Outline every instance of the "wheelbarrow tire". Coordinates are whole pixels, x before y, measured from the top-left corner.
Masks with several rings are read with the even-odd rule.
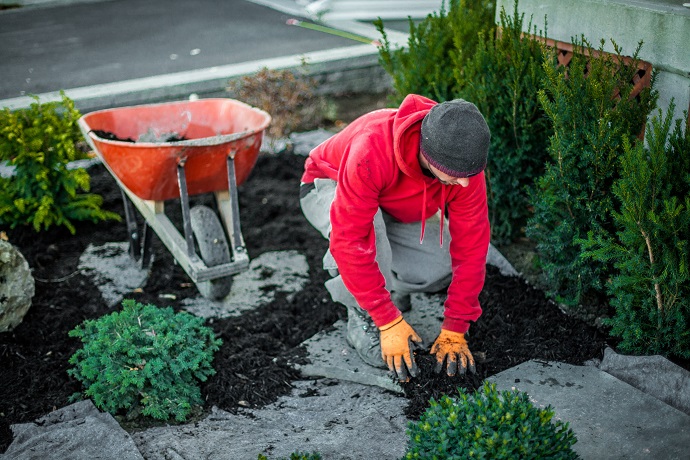
[[[190,210],[190,216],[192,231],[199,254],[206,266],[211,267],[230,262],[231,258],[228,245],[223,228],[216,213],[207,206],[197,205]],[[232,275],[196,283],[198,289],[203,296],[209,299],[218,300],[228,295],[232,286]]]

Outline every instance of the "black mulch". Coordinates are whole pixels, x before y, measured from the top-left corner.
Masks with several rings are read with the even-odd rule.
[[[301,378],[286,362],[305,358],[300,343],[344,317],[345,308],[331,301],[323,285],[327,275],[320,269],[321,258],[328,245],[303,219],[298,202],[298,184],[305,158],[289,154],[274,155],[262,154],[247,182],[238,189],[242,231],[251,259],[267,251],[293,249],[305,254],[310,265],[310,281],[304,290],[290,299],[278,293],[274,302],[238,317],[212,321],[210,325],[225,342],[213,361],[217,373],[202,388],[206,409],[215,406],[231,412],[240,407],[260,407],[291,391],[291,381]],[[36,283],[36,293],[32,307],[22,323],[13,331],[0,334],[0,453],[11,443],[10,424],[27,422],[68,404],[70,395],[80,390],[79,383],[67,375],[68,360],[80,344],[67,333],[85,319],[95,318],[109,312],[98,290],[88,277],[77,271],[78,258],[87,245],[126,241],[125,223],[80,223],[76,236],[59,227],[38,234],[26,229],[6,230],[11,242],[18,246],[32,268]],[[494,267],[488,267],[487,280],[480,299],[485,313],[471,329],[470,345],[477,359],[477,375],[452,379],[431,372],[433,364],[428,354],[420,352],[416,358],[424,374],[404,386],[409,403],[407,416],[418,417],[427,406],[429,398],[455,393],[458,386],[470,389],[477,388],[485,378],[530,359],[555,360],[576,364],[602,356],[607,337],[596,329],[565,315],[540,292],[519,279],[501,276]],[[178,308],[181,300],[196,295],[196,288],[155,236],[153,246],[155,259],[149,279],[142,292],[128,295],[141,302]],[[92,191],[104,197],[104,207],[124,216],[120,192],[111,176],[101,164],[89,168],[92,179]],[[173,222],[179,222],[178,206],[173,202],[165,206]],[[160,294],[172,294],[176,299],[160,298]]]

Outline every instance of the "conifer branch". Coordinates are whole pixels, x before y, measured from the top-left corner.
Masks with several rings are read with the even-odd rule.
[[[663,316],[663,304],[661,291],[660,284],[655,280],[654,286],[656,294],[656,300],[658,311],[659,311],[658,322],[659,327],[661,327],[662,320]],[[648,234],[644,230],[641,226],[638,220],[637,224],[644,239],[647,247],[649,260],[653,270],[654,264],[654,257],[653,250],[651,244],[651,240]]]

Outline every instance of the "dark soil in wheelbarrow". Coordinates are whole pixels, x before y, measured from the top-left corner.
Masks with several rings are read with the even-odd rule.
[[[286,363],[305,358],[300,343],[346,316],[344,307],[331,301],[323,285],[327,275],[319,266],[327,244],[302,216],[298,201],[298,187],[305,157],[285,153],[276,155],[262,154],[247,181],[238,189],[242,231],[251,259],[267,251],[296,250],[307,256],[310,267],[310,282],[295,297],[277,293],[274,301],[239,317],[216,320],[209,324],[224,341],[213,362],[217,372],[202,388],[206,411],[213,406],[232,412],[241,407],[261,407],[290,392],[291,382],[302,377]],[[67,375],[68,359],[79,346],[78,340],[68,337],[68,332],[85,319],[96,318],[110,311],[97,288],[87,276],[77,270],[79,257],[89,244],[126,241],[125,222],[80,223],[75,236],[60,227],[38,234],[29,229],[6,230],[10,241],[19,248],[32,268],[36,283],[36,292],[31,309],[18,327],[0,336],[0,452],[4,451],[12,440],[10,424],[27,422],[69,404],[69,397],[80,389],[79,383]],[[519,278],[505,277],[489,265],[485,286],[480,298],[485,313],[471,330],[470,344],[477,360],[477,374],[453,379],[433,374],[429,353],[419,351],[417,358],[423,374],[404,386],[409,403],[406,412],[412,418],[418,417],[427,406],[430,397],[455,393],[458,387],[476,389],[485,378],[530,359],[555,360],[576,364],[602,356],[607,335],[581,321],[565,315],[540,292]],[[154,262],[147,282],[141,291],[128,296],[140,302],[179,308],[181,300],[198,295],[195,286],[154,234],[153,242]],[[113,178],[100,163],[89,168],[93,192],[104,196],[104,207],[124,216],[120,192]],[[178,206],[172,204],[167,208],[174,222]],[[162,293],[175,295],[175,299],[159,297]]]

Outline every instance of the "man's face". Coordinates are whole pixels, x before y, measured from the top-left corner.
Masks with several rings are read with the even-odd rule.
[[[460,178],[451,176],[440,171],[430,164],[426,159],[420,152],[418,156],[419,156],[419,160],[422,167],[425,168],[440,182],[445,185],[459,185],[466,188],[469,184],[469,178],[465,177]]]

